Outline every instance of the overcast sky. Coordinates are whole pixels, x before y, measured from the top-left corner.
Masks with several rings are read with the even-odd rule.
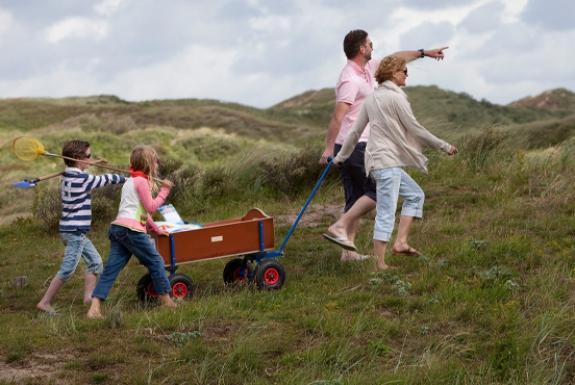
[[[333,87],[346,60],[342,48],[343,37],[350,30],[359,28],[368,31],[374,43],[374,56],[382,56],[400,50],[449,46],[444,62],[422,59],[410,64],[408,85],[434,85],[502,104],[552,88],[565,87],[575,91],[575,0],[567,0],[204,0],[0,0],[0,97],[65,96],[112,94],[131,101],[172,98],[212,98],[260,107],[268,107],[306,90]]]

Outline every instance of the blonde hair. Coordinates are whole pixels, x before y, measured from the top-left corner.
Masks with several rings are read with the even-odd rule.
[[[377,80],[378,84],[380,84],[387,80],[391,80],[393,78],[393,74],[403,69],[406,64],[406,60],[401,57],[390,55],[381,60],[375,75],[375,79]]]
[[[156,151],[150,146],[145,146],[141,145],[134,148],[131,154],[130,158],[130,162],[131,168],[135,171],[140,171],[144,173],[149,176],[149,180],[153,191],[157,191],[158,186],[154,178],[158,178],[158,170],[157,164],[158,156]]]

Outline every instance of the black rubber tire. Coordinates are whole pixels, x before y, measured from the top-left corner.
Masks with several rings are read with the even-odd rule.
[[[257,265],[255,272],[255,281],[258,288],[264,290],[279,290],[283,286],[286,277],[285,270],[281,264],[275,260],[265,260]]]
[[[250,264],[250,263],[240,258],[236,258],[229,261],[225,266],[223,272],[223,279],[226,286],[230,286],[243,285],[248,283],[252,280],[253,274],[253,269]],[[242,277],[241,272],[243,266],[244,268],[244,274]]]
[[[150,305],[158,303],[158,295],[155,290],[151,276],[149,273],[148,273],[141,277],[142,278],[138,281],[137,288],[137,295],[139,299],[143,304]]]
[[[171,287],[170,296],[175,299],[192,299],[194,292],[193,281],[189,276],[182,274],[176,274],[169,278]]]

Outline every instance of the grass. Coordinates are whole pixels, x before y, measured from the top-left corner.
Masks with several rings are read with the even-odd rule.
[[[571,293],[575,274],[570,237],[574,223],[569,199],[554,198],[559,192],[545,196],[517,188],[510,176],[520,171],[533,178],[529,167],[518,163],[505,167],[491,160],[479,174],[461,158],[457,160],[433,159],[429,177],[417,176],[427,193],[426,219],[414,227],[413,243],[427,252],[425,257],[411,259],[389,258],[399,269],[389,273],[371,273],[372,263],[340,264],[337,249],[319,239],[323,228],[301,227],[295,234],[281,260],[288,274],[286,286],[278,292],[262,292],[249,288],[227,291],[220,280],[225,260],[184,265],[178,270],[193,277],[197,289],[194,299],[174,312],[140,307],[135,297],[135,284],[145,269],[133,263],[122,273],[105,308],[107,319],[95,322],[84,319],[85,307],[81,303],[82,282],[78,272],[58,298],[63,316],[52,319],[41,318],[33,308],[59,264],[62,248],[56,236],[48,234],[34,220],[24,220],[0,230],[1,267],[4,276],[0,306],[2,310],[0,352],[5,365],[25,365],[41,354],[54,354],[66,362],[52,379],[56,383],[146,384],[151,383],[231,384],[503,384],[569,383],[574,373],[572,324],[575,314]],[[246,201],[218,205],[194,219],[205,221],[239,215],[246,209]],[[91,235],[102,254],[106,255],[105,225],[98,225]],[[260,205],[275,216],[284,213],[286,204],[264,199]],[[358,243],[362,250],[370,251],[370,221],[366,221]],[[22,290],[10,286],[11,278],[27,274],[31,284]],[[318,201],[330,201],[340,195],[332,184],[318,196]],[[299,207],[304,196],[288,201],[287,207]],[[288,228],[277,226],[278,239]]]
[[[470,125],[450,134],[462,151],[456,159],[430,152],[429,176],[411,172],[426,191],[425,219],[414,226],[412,244],[426,253],[421,258],[387,258],[398,270],[374,274],[372,262],[341,264],[338,248],[322,240],[321,234],[333,219],[330,215],[320,216],[319,227],[306,221],[297,229],[280,261],[288,272],[285,286],[279,291],[263,292],[251,287],[228,289],[223,286],[222,273],[226,260],[207,261],[179,266],[178,272],[192,276],[196,290],[194,298],[174,311],[143,307],[136,301],[136,283],[146,270],[133,260],[121,274],[104,308],[105,320],[87,321],[82,300],[82,265],[56,298],[61,317],[47,318],[34,309],[60,264],[63,248],[57,234],[39,219],[58,219],[53,181],[29,191],[13,191],[7,184],[30,173],[34,176],[56,170],[60,164],[43,158],[27,164],[13,159],[6,145],[13,136],[26,132],[41,138],[49,150],[58,149],[62,142],[76,135],[91,141],[94,152],[104,155],[113,165],[125,165],[128,151],[138,142],[154,143],[162,156],[164,173],[173,175],[179,187],[170,198],[184,217],[198,223],[239,216],[255,205],[277,218],[300,208],[321,170],[316,164],[322,142],[309,139],[306,147],[295,141],[286,144],[273,135],[262,140],[257,127],[251,135],[233,134],[231,127],[249,127],[239,120],[255,114],[260,122],[270,120],[282,128],[304,122],[324,131],[322,110],[328,111],[327,91],[307,94],[266,111],[211,101],[186,100],[128,103],[109,97],[77,98],[66,100],[15,101],[0,114],[0,122],[15,122],[14,127],[0,131],[0,179],[5,193],[0,208],[3,217],[32,211],[34,201],[36,217],[27,217],[0,227],[0,384],[316,384],[571,384],[575,375],[574,300],[575,270],[573,236],[575,227],[572,118],[545,112],[522,113],[509,107],[483,106],[480,117],[497,120],[489,131]],[[90,236],[105,259],[109,245],[105,231],[117,205],[118,191],[110,190],[94,194],[95,225]],[[198,129],[183,128],[190,107],[216,114],[220,108],[232,110],[229,126]],[[343,201],[338,182],[330,178],[313,203],[332,206]],[[450,124],[470,122],[467,116],[477,105],[471,100],[447,93],[438,103],[466,106]],[[371,252],[372,218],[365,219],[357,243],[362,252]],[[276,245],[288,230],[287,223],[276,223]],[[13,286],[14,278],[26,275],[29,283],[24,289]],[[303,108],[313,112],[308,116],[297,111]],[[437,93],[436,89],[421,88],[422,92]]]

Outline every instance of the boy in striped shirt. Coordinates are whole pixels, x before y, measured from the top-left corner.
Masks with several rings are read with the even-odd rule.
[[[108,174],[96,176],[84,172],[93,162],[88,161],[91,157],[91,150],[88,142],[77,140],[68,141],[63,147],[61,155],[78,160],[65,159],[66,168],[61,179],[61,186],[62,214],[59,225],[60,235],[65,245],[64,257],[60,268],[40,302],[36,306],[39,310],[52,314],[57,313],[50,303],[64,284],[72,276],[82,256],[86,264],[84,296],[84,303],[88,304],[91,300],[91,296],[97,280],[97,275],[101,273],[103,268],[102,258],[86,234],[90,230],[92,213],[91,208],[91,190],[111,184],[125,183],[125,177],[114,174]]]

